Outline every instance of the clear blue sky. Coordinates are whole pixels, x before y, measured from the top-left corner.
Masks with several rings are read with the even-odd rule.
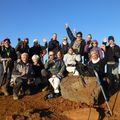
[[[40,43],[43,44],[41,40],[44,36],[45,37],[49,40],[55,31],[58,35],[58,39],[61,43],[63,35],[67,35],[67,34],[65,30],[65,23],[68,23],[71,28],[71,29],[76,28],[77,31],[82,31],[83,33],[83,37],[85,38],[88,33],[92,33],[93,39],[97,39],[99,41],[99,45],[105,36],[113,35],[115,38],[117,44],[119,45],[120,33],[120,0],[0,0],[0,40],[4,39],[5,37],[9,37],[11,40],[13,46],[17,45],[17,39],[19,36],[22,40],[24,37],[28,37],[30,41],[30,46],[32,46],[33,39],[35,38],[39,39]]]

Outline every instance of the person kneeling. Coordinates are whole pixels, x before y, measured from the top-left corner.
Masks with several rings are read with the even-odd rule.
[[[34,73],[33,68],[32,70],[32,66],[28,61],[28,57],[29,57],[27,53],[23,53],[22,55],[21,53],[21,61],[15,64],[12,75],[13,81],[14,79],[13,94],[13,99],[16,100],[18,99],[18,94],[22,87],[23,92],[28,95],[30,94],[30,85],[33,79]]]

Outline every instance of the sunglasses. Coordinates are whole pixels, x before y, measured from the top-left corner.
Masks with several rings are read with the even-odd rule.
[[[78,36],[76,37],[80,37],[82,36]]]
[[[50,54],[49,56],[54,56],[54,54]]]

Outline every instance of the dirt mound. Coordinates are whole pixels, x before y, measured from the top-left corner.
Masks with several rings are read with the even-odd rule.
[[[92,120],[96,120],[96,119],[98,116],[100,120],[119,120],[120,118],[120,95],[119,91],[116,91],[112,96],[109,101],[109,104],[113,114],[111,117],[106,115],[107,109],[106,105],[105,103],[99,106],[94,106],[94,108],[90,108],[90,107],[84,104],[82,104],[78,102],[73,102],[65,99],[61,96],[57,98],[49,99],[45,101],[44,98],[44,97],[47,93],[47,91],[43,91],[45,92],[39,92],[33,95],[27,96],[22,96],[20,100],[14,101],[12,95],[6,97],[1,94],[0,97],[0,120],[81,120],[81,118],[84,118],[84,120],[88,120],[88,118],[92,118]]]

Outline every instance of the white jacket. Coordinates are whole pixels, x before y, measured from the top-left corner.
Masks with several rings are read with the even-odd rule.
[[[78,61],[79,63],[80,59],[80,55],[76,55],[74,52],[71,56],[68,52],[67,54],[65,54],[63,59],[66,66],[69,64],[76,65],[76,61]]]

